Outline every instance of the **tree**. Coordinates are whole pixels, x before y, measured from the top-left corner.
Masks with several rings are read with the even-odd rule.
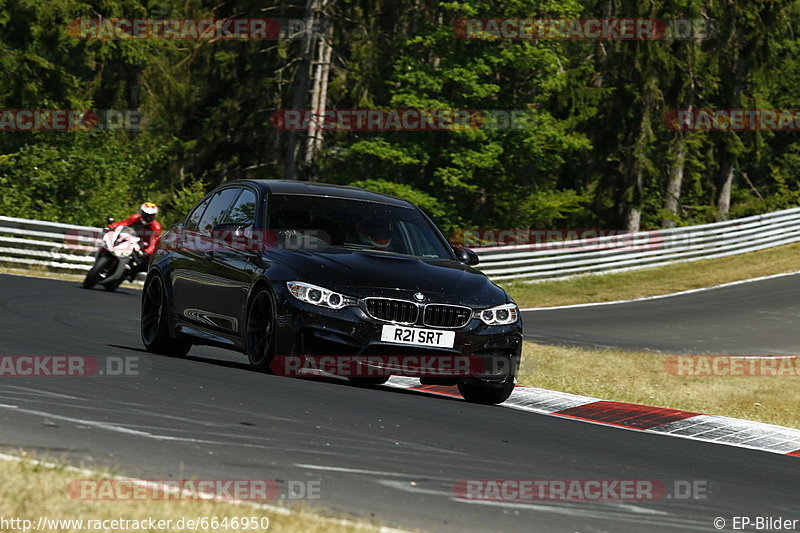
[[[333,47],[330,41],[331,33],[330,22],[326,18],[331,0],[306,0],[305,17],[310,29],[307,35],[300,38],[299,55],[299,64],[294,74],[293,87],[292,109],[309,109],[320,118],[311,121],[310,128],[303,143],[297,130],[289,132],[286,147],[283,176],[287,179],[297,179],[301,165],[306,175],[309,167],[322,146],[322,117],[326,111],[328,85]]]

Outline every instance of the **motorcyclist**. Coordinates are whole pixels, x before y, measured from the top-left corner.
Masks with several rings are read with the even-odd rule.
[[[163,229],[161,225],[156,218],[158,214],[158,209],[155,203],[149,202],[145,202],[140,207],[139,212],[134,214],[123,220],[109,224],[106,228],[112,230],[120,226],[129,227],[133,229],[140,240],[141,253],[135,259],[128,276],[131,280],[137,273],[146,271],[150,257],[155,250],[158,241],[161,236]]]

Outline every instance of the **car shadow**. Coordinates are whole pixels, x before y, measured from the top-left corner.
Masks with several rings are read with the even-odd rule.
[[[326,376],[308,376],[304,377],[290,376],[280,376],[259,372],[251,368],[248,364],[234,361],[226,361],[204,356],[194,356],[190,354],[185,359],[204,364],[247,371],[267,377],[276,377],[284,379],[302,380],[348,387],[358,389],[370,389],[414,396],[435,397],[441,400],[459,401],[463,402],[462,398],[445,394],[438,394],[430,391],[400,388],[389,385],[358,385],[351,383],[346,377]],[[144,348],[135,348],[128,346],[110,344],[107,346],[121,349],[150,354]],[[155,354],[151,354],[156,357],[171,357],[169,356],[159,356]]]
[[[120,349],[142,353],[151,353],[146,350],[146,349],[139,347],[137,348],[123,345],[111,344],[107,344],[107,346]]]

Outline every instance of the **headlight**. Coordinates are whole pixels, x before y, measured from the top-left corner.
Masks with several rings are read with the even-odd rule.
[[[504,325],[516,323],[518,320],[519,311],[516,305],[511,303],[476,312],[478,316],[486,325]]]
[[[302,282],[293,281],[287,283],[287,288],[292,295],[299,300],[314,305],[334,309],[340,309],[344,307],[357,304],[354,298],[314,285]]]

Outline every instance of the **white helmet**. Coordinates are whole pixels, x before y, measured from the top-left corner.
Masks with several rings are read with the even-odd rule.
[[[148,224],[154,221],[158,213],[158,209],[155,203],[149,202],[144,202],[140,207],[140,213],[143,221]]]

